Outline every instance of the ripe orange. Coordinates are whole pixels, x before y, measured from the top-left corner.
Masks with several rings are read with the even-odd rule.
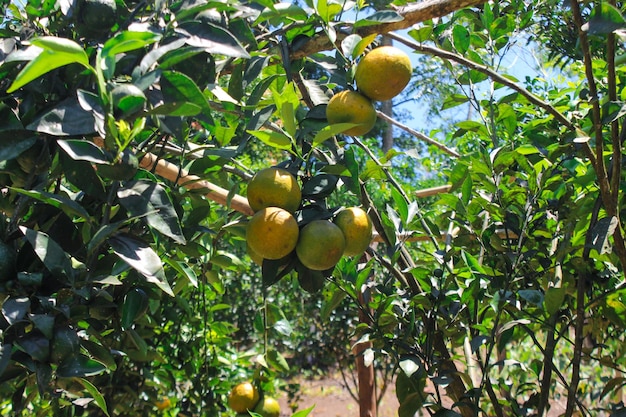
[[[344,235],[346,242],[346,247],[343,254],[346,256],[355,256],[360,255],[366,250],[370,243],[372,238],[372,222],[368,214],[362,209],[358,207],[350,207],[340,211],[335,218],[334,223],[340,228]]]
[[[249,410],[253,410],[259,401],[259,393],[256,387],[249,382],[243,382],[233,387],[228,397],[228,404],[231,409],[238,413],[244,413]]]
[[[301,190],[295,177],[285,169],[273,167],[269,167],[257,172],[249,182],[247,192],[247,196],[250,206],[255,212],[270,206],[282,208],[290,212],[294,212],[299,207],[301,200]]]
[[[345,131],[344,134],[354,136],[366,135],[374,126],[377,118],[375,107],[369,99],[355,91],[346,90],[334,95],[330,100],[326,108],[326,116],[329,124],[346,123],[354,123],[359,125]]]
[[[274,398],[268,397],[264,397],[256,406],[253,411],[263,417],[279,417],[280,413],[280,406],[278,402]]]
[[[333,223],[327,220],[313,220],[301,229],[299,240],[296,247],[296,253],[299,259],[304,266],[310,269],[320,271],[326,270],[335,266],[340,259],[345,249],[345,238],[340,228]]]
[[[250,246],[251,252],[258,254],[261,258],[274,260],[283,258],[293,251],[297,244],[299,233],[298,225],[293,215],[284,209],[276,207],[267,207],[254,214],[248,223],[247,227],[246,236],[247,245]]]
[[[392,46],[382,46],[372,50],[363,57],[358,64],[355,74],[355,80],[359,91],[371,99],[381,101],[389,100],[398,95],[406,86],[410,80],[412,75],[412,66],[409,56],[401,50]]]
[[[168,397],[164,397],[160,400],[156,401],[156,403],[155,404],[158,410],[162,411],[166,409],[171,407],[171,401]]]

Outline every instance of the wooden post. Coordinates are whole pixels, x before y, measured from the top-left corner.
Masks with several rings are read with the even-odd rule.
[[[372,343],[369,341],[358,344],[355,348],[358,386],[359,412],[359,417],[377,417],[377,397],[376,390],[375,371],[373,363],[368,366],[365,365],[364,351],[372,347]],[[359,310],[359,322],[364,323],[371,324],[368,316],[361,310]],[[365,298],[368,296],[359,291],[359,300],[361,304],[366,305]]]

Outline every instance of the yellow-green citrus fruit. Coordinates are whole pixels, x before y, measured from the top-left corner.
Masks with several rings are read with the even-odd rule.
[[[344,251],[344,256],[355,256],[360,255],[366,250],[370,243],[372,238],[372,222],[368,214],[362,209],[358,207],[350,207],[340,211],[335,218],[334,223],[340,228],[344,235],[346,242],[346,247]]]
[[[341,123],[353,123],[358,125],[345,131],[344,134],[354,136],[361,136],[366,134],[374,127],[377,117],[375,107],[369,99],[355,91],[346,90],[334,95],[330,100],[326,108],[326,115],[329,125]]]
[[[293,213],[299,206],[301,202],[301,189],[295,177],[285,169],[273,167],[269,167],[257,172],[248,183],[247,196],[250,206],[255,212],[267,207],[279,207]]]
[[[247,244],[254,253],[258,254],[261,258],[275,260],[283,258],[293,251],[298,241],[299,231],[298,225],[293,215],[289,212],[281,208],[275,207],[267,207],[254,214],[248,223],[246,234],[246,240]]]
[[[263,417],[279,417],[280,413],[280,406],[278,402],[273,398],[269,397],[265,397],[261,399],[253,411]]]
[[[381,101],[390,100],[399,94],[406,86],[410,80],[412,73],[412,66],[409,56],[401,50],[392,46],[382,46],[372,50],[364,56],[358,64],[355,74],[355,79],[358,90],[371,99]]]
[[[299,240],[296,247],[296,253],[301,263],[307,268],[318,271],[323,271],[334,267],[341,258],[345,249],[345,238],[340,228],[333,223],[327,220],[313,220],[301,229]]]
[[[251,382],[243,382],[233,387],[228,397],[228,406],[234,411],[238,413],[244,413],[249,410],[253,410],[259,401],[259,393],[256,387]]]

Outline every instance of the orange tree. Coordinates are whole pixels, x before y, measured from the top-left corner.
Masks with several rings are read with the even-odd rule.
[[[4,20],[0,27],[0,152],[2,197],[0,239],[0,411],[14,415],[214,415],[225,412],[229,388],[245,379],[253,380],[264,394],[275,390],[275,378],[289,366],[272,339],[290,334],[290,321],[270,290],[288,279],[312,291],[324,286],[322,315],[327,318],[344,299],[365,319],[353,329],[352,338],[366,344],[364,362],[388,357],[394,365],[401,417],[423,410],[434,415],[541,415],[561,397],[565,415],[621,415],[624,378],[623,331],[626,321],[623,267],[626,257],[622,221],[623,71],[619,65],[623,52],[617,36],[626,25],[620,4],[570,1],[570,8],[557,8],[557,2],[433,0],[413,4],[312,1],[305,4],[272,2],[112,1],[32,2],[2,4]],[[325,107],[333,93],[356,89],[353,79],[358,60],[379,42],[381,33],[412,52],[433,56],[448,72],[460,91],[445,98],[443,107],[470,106],[477,117],[455,124],[444,144],[406,126],[401,127],[426,145],[439,162],[436,166],[451,189],[433,204],[418,205],[411,181],[394,175],[394,161],[409,148],[380,155],[369,140],[341,134],[355,128],[355,123],[328,124]],[[240,194],[254,171],[276,164],[296,175],[302,186],[302,203],[294,214],[301,230],[309,223],[333,219],[341,206],[358,205],[368,210],[378,236],[362,258],[342,257],[336,266],[319,272],[305,267],[294,253],[280,260],[264,260],[260,269],[246,262],[245,227],[251,210]],[[535,32],[547,20],[578,37],[575,46],[550,40],[559,54],[573,50],[566,80],[514,80],[500,65],[518,36]],[[250,310],[254,311],[253,335],[235,332]]]

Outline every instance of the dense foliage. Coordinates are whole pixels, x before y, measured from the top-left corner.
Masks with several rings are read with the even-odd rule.
[[[282,378],[360,345],[365,363],[393,369],[401,417],[421,411],[439,416],[540,416],[560,398],[566,415],[623,415],[625,303],[622,151],[625,96],[622,33],[626,25],[621,3],[538,1],[462,2],[470,8],[430,10],[425,3],[220,1],[31,0],[1,5],[5,18],[0,27],[0,415],[233,415],[226,407],[226,394],[237,381],[254,380],[264,393],[295,392]],[[246,252],[245,228],[250,212],[241,196],[252,173],[277,164],[297,174],[305,201],[296,213],[299,225],[332,217],[341,206],[360,205],[368,210],[378,234],[362,258],[344,257],[333,270],[313,273],[295,262],[254,264]],[[414,110],[431,116],[452,108],[469,117],[432,132],[405,128],[394,148],[382,154],[374,133],[362,138],[342,135],[352,124],[328,125],[324,110],[331,94],[354,87],[355,65],[363,54],[381,42],[381,34],[419,58],[409,93],[423,91],[438,108]],[[564,78],[514,80],[501,65],[513,44],[531,39],[548,42],[542,65],[561,64]],[[449,184],[447,192],[424,200],[418,190],[422,184]],[[455,85],[428,86],[443,79]]]

